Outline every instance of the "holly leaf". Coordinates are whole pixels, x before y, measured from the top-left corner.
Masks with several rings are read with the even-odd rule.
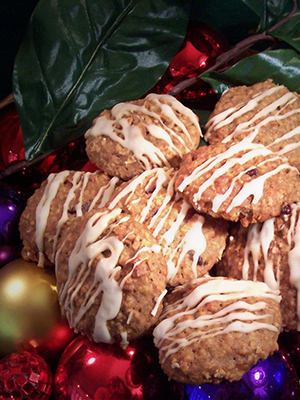
[[[166,69],[184,39],[189,16],[189,1],[173,0],[85,0],[40,0],[31,18],[26,36],[16,57],[13,76],[14,96],[21,123],[24,142],[26,159],[30,160],[40,153],[45,153],[79,137],[88,129],[94,119],[103,109],[112,107],[115,103],[139,98],[153,86]]]
[[[233,86],[244,85],[252,85],[256,83],[271,79],[276,83],[285,85],[290,91],[294,91],[300,93],[300,83],[299,79],[300,73],[300,56],[295,50],[291,49],[279,49],[281,50],[267,51],[248,57],[235,64],[235,65],[224,72],[220,73],[214,72],[212,71],[204,73],[201,78],[212,86],[216,93],[221,94],[227,89]]]

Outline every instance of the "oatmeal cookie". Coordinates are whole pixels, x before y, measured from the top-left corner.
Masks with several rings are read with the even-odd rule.
[[[276,291],[272,291],[265,283],[260,282],[231,280],[220,277],[216,278],[199,278],[176,288],[165,297],[164,306],[159,322],[153,332],[155,345],[159,348],[159,358],[163,371],[173,380],[188,384],[219,383],[224,380],[239,380],[258,360],[267,358],[271,354],[278,349],[277,339],[280,332],[281,318],[279,305],[280,297]]]
[[[220,258],[225,247],[228,230],[228,223],[224,220],[218,221],[207,215],[200,215],[191,205],[176,194],[174,184],[176,173],[173,169],[161,168],[154,168],[120,185],[116,190],[107,207],[111,209],[115,207],[120,207],[126,212],[131,214],[133,218],[146,226],[152,233],[162,247],[164,256],[167,262],[168,270],[167,282],[168,286],[174,286],[203,275],[209,271]]]
[[[119,182],[119,178],[110,178],[106,175],[98,172],[93,173],[77,171],[61,171],[63,172],[50,174],[47,180],[43,182],[40,188],[29,198],[25,209],[21,216],[19,227],[21,238],[23,242],[22,256],[25,260],[38,262],[39,266],[48,265],[53,265],[56,247],[57,239],[63,224],[69,219],[79,216],[92,209],[103,207],[110,198],[116,186]]]
[[[262,222],[274,216],[278,216],[286,206],[300,200],[300,179],[299,172],[296,168],[289,165],[286,160],[262,145],[253,143],[245,139],[237,143],[219,143],[212,145],[200,147],[184,156],[175,183],[176,190],[200,212],[207,213],[217,218],[222,218],[232,221],[240,221],[245,226],[257,222]]]
[[[197,147],[202,135],[198,117],[189,109],[172,96],[166,95],[149,94],[146,98],[129,102],[116,104],[111,110],[105,110],[94,120],[93,125],[85,134],[86,142],[86,151],[90,161],[111,176],[117,176],[124,180],[128,180],[146,170],[156,167],[178,167],[183,154]]]
[[[205,138],[208,143],[213,144],[222,141],[224,142],[241,140],[246,137],[255,143],[261,143],[274,152],[286,157],[290,164],[300,169],[300,103],[299,94],[290,92],[284,85],[277,85],[270,80],[249,86],[240,86],[231,88],[225,92],[217,104],[205,127]]]
[[[265,282],[270,288],[279,289],[282,299],[281,306],[283,321],[283,328],[285,331],[296,330],[300,330],[300,276],[298,271],[300,263],[300,203],[296,203],[286,208],[285,212],[276,218],[272,218],[262,223],[253,224],[246,229],[238,224],[233,228],[229,237],[227,245],[222,258],[216,267],[216,273],[219,275],[238,279],[242,279]]]
[[[167,268],[160,247],[148,229],[117,208],[113,210],[104,209],[98,210],[93,210],[81,216],[68,221],[64,226],[58,240],[58,250],[56,256],[56,271],[58,295],[62,311],[71,326],[76,332],[80,332],[96,342],[114,343],[118,342],[125,345],[132,340],[146,334],[158,319],[162,309],[162,299],[166,292],[166,278]]]

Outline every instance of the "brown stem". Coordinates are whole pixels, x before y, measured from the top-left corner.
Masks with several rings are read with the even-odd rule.
[[[293,7],[292,7],[291,11],[276,24],[266,31],[271,32],[273,31],[283,24],[288,21],[291,17],[297,10],[298,6],[297,4],[297,0],[292,0]]]
[[[265,32],[248,37],[235,45],[235,46],[226,52],[217,57],[216,61],[214,65],[197,76],[187,79],[174,86],[168,93],[170,95],[175,96],[182,91],[187,88],[198,82],[201,78],[204,72],[215,71],[222,66],[227,62],[231,60],[248,49],[254,44],[258,42],[265,41],[269,41],[274,42],[275,38]],[[292,10],[283,18],[276,24],[267,31],[271,32],[273,31],[284,23],[296,12],[297,8],[297,0],[291,0],[293,5]]]
[[[170,95],[175,96],[183,90],[189,87],[194,84],[201,79],[204,72],[212,71],[216,71],[220,67],[240,54],[251,47],[255,43],[262,41],[275,41],[274,37],[270,35],[266,35],[265,33],[255,35],[251,36],[243,40],[237,44],[232,48],[226,52],[217,57],[215,64],[211,67],[207,69],[202,73],[197,76],[182,81],[171,89],[168,93]]]

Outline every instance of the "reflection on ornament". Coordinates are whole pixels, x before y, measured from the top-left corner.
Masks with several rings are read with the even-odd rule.
[[[297,378],[296,373],[286,354],[282,352],[277,352],[270,356],[265,361],[260,361],[245,374],[240,381],[222,383],[217,385],[204,384],[200,386],[186,385],[185,389],[188,400],[248,400],[257,399],[270,400],[297,399]]]
[[[16,351],[28,349],[34,351],[44,357],[51,352],[50,359],[59,358],[64,349],[74,336],[73,332],[69,329],[69,333],[63,340],[59,340],[62,325],[67,332],[68,328],[62,318],[58,301],[55,276],[53,271],[39,268],[35,263],[27,262],[21,259],[17,259],[6,265],[0,269],[0,322],[0,357]]]
[[[214,64],[217,57],[229,49],[229,45],[223,36],[210,27],[202,23],[195,21],[190,21],[187,30],[186,36],[179,50],[171,62],[168,68],[156,85],[151,90],[151,92],[163,94],[168,92],[176,85],[182,81],[196,76],[202,73]],[[195,84],[179,93],[176,97],[182,102],[189,107],[197,109],[204,109],[208,110],[212,109],[217,99],[217,97],[209,84],[199,81],[199,83]]]
[[[3,244],[4,245],[0,245],[0,268],[5,265],[14,260],[20,257],[20,254],[21,246],[16,245],[14,246]]]
[[[92,343],[86,337],[78,336],[69,345],[65,350],[58,364],[55,374],[55,391],[57,400],[82,399],[98,400],[102,399],[127,400],[163,400],[167,399],[180,400],[182,395],[182,386],[172,384],[163,373],[158,362],[156,350],[153,345],[152,338],[145,338],[131,344],[125,349],[117,345],[99,344]]]
[[[7,356],[0,360],[0,399],[29,400],[48,400],[51,394],[53,386],[53,378],[51,370],[49,366],[43,358],[39,355],[24,351],[20,351]]]
[[[0,267],[1,267],[13,259],[20,253],[21,247],[21,242],[19,236],[18,224],[20,215],[25,207],[26,202],[25,197],[20,194],[17,190],[9,186],[3,185],[0,188],[0,259]]]

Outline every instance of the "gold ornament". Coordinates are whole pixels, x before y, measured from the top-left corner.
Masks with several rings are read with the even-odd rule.
[[[49,331],[62,320],[58,299],[55,275],[53,271],[40,268],[34,263],[26,261],[22,259],[18,259],[11,262],[0,269],[0,357],[29,346],[34,347],[36,343],[41,343],[42,338],[46,338]]]

